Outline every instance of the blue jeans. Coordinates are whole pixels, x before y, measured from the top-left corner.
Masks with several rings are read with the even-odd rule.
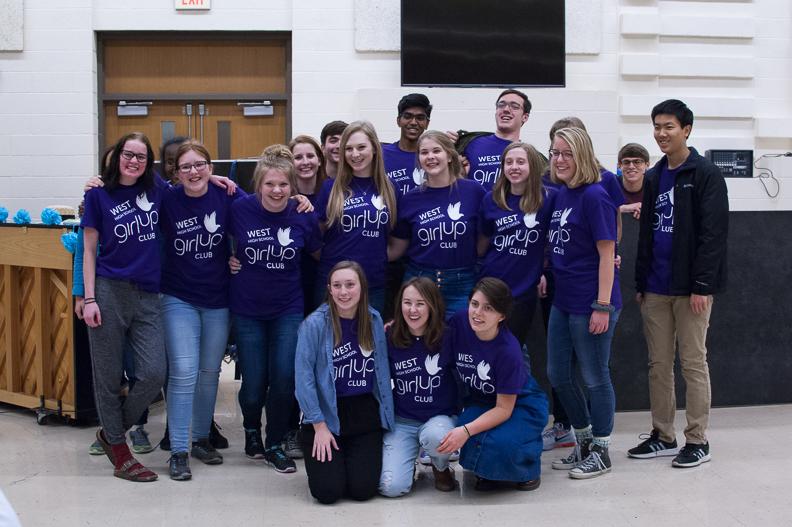
[[[215,407],[221,364],[228,340],[229,326],[229,310],[225,308],[204,308],[193,305],[171,295],[161,295],[161,306],[164,323],[168,363],[167,412],[168,427],[172,453],[187,452],[190,438],[190,425],[192,421],[192,441],[208,438]]]
[[[582,429],[591,424],[594,437],[606,437],[612,433],[615,409],[615,396],[610,376],[609,363],[612,339],[619,316],[619,311],[610,314],[608,329],[604,334],[594,335],[589,332],[590,315],[569,314],[552,306],[548,327],[548,377],[570,418],[571,425],[576,429]],[[580,367],[581,376],[587,389],[590,405],[590,413],[584,394],[575,379],[575,368],[576,362]]]
[[[470,293],[475,284],[476,274],[474,268],[442,269],[426,268],[410,263],[407,267],[404,278],[404,282],[416,276],[424,276],[435,282],[445,302],[446,312],[446,319],[450,318],[454,313],[468,306]]]
[[[440,454],[436,451],[441,441],[449,431],[455,427],[456,418],[444,415],[436,415],[424,423],[412,420],[408,420],[397,417],[394,429],[385,433],[383,440],[382,469],[379,487],[380,493],[387,497],[398,497],[406,494],[410,491],[413,481],[415,462],[420,447],[424,449],[430,457],[434,466],[437,470],[442,471],[448,468],[448,461],[450,454]]]
[[[260,430],[262,411],[266,406],[265,447],[279,446],[288,430],[291,411],[295,402],[294,390],[295,358],[298,328],[303,319],[302,313],[286,314],[274,320],[260,320],[234,315],[234,324],[238,357],[242,381],[238,396],[243,416],[243,426],[245,430]]]

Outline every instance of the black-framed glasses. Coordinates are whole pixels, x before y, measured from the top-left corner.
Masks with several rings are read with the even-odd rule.
[[[556,149],[551,149],[547,151],[551,158],[565,159],[569,160],[574,158],[572,151],[560,151]]]
[[[625,158],[620,161],[620,164],[626,167],[627,166],[634,166],[639,167],[647,163],[643,159],[637,158],[631,159]]]
[[[523,105],[517,102],[501,101],[496,102],[496,109],[504,109],[508,106],[512,111],[518,111],[523,109]]]
[[[185,174],[190,173],[193,168],[198,172],[202,171],[207,167],[209,163],[205,160],[201,160],[196,162],[192,164],[183,164],[178,166],[178,169],[180,172]]]
[[[147,158],[147,154],[140,154],[127,150],[122,150],[120,154],[123,158],[129,161],[135,158],[141,163],[146,162]]]
[[[410,112],[401,112],[400,118],[406,121],[415,120],[416,122],[423,123],[428,121],[428,116],[425,114],[414,114]]]

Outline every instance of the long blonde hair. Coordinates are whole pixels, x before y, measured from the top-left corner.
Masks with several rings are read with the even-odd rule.
[[[541,178],[546,169],[546,163],[540,153],[531,145],[518,141],[510,144],[506,147],[501,155],[501,173],[493,189],[493,199],[497,206],[504,210],[511,210],[507,203],[508,195],[511,191],[511,183],[505,175],[505,166],[506,156],[511,150],[522,149],[527,154],[529,174],[525,190],[520,198],[519,205],[521,211],[527,213],[537,212],[541,208],[544,195]]]
[[[340,321],[340,315],[333,299],[330,294],[332,279],[333,274],[341,270],[350,269],[356,273],[360,284],[360,298],[356,309],[357,327],[357,335],[360,348],[366,351],[375,349],[372,325],[372,318],[368,310],[368,286],[365,273],[360,265],[356,262],[348,260],[344,260],[335,264],[328,274],[327,283],[327,303],[329,307],[334,338],[334,347],[341,344],[342,333]]]
[[[382,198],[389,212],[389,221],[390,227],[394,227],[397,214],[395,193],[392,185],[385,172],[381,145],[373,125],[367,121],[355,121],[346,127],[341,137],[340,148],[341,153],[337,175],[334,182],[328,199],[327,212],[327,225],[331,226],[336,222],[340,222],[343,215],[344,201],[353,195],[350,185],[353,175],[352,170],[346,159],[346,146],[351,135],[357,132],[363,132],[370,142],[373,150],[372,175],[377,192]]]
[[[576,168],[575,172],[569,182],[563,182],[557,176],[555,168],[555,164],[551,161],[551,179],[556,183],[565,185],[569,188],[576,188],[582,185],[596,183],[601,180],[598,162],[593,150],[593,146],[590,137],[586,131],[580,128],[572,127],[574,128],[563,128],[556,131],[555,139],[559,138],[565,141],[569,146],[575,162]]]

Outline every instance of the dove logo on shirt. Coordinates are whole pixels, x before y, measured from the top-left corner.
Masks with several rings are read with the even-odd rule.
[[[569,216],[574,209],[570,207],[562,210],[557,210],[553,212],[551,220],[551,228],[549,234],[549,242],[553,247],[553,253],[561,255],[564,255],[564,244],[568,242],[571,238],[570,230],[564,227],[567,225]]]
[[[525,213],[521,222],[517,222],[518,215],[514,214],[500,219],[496,221],[496,226],[511,227],[515,225],[525,225],[527,229],[517,227],[511,234],[499,234],[494,237],[492,241],[493,245],[498,252],[506,251],[510,254],[520,256],[524,256],[528,254],[527,249],[529,245],[537,243],[540,239],[540,232],[535,228],[540,225],[536,218],[536,213]]]
[[[653,230],[668,233],[673,233],[673,215],[674,211],[673,194],[674,189],[672,187],[670,190],[661,194],[656,198],[653,225]]]
[[[221,226],[216,223],[216,211],[204,216],[203,223],[203,228],[208,232],[198,232],[201,227],[198,221],[198,217],[193,217],[175,222],[177,234],[173,241],[173,248],[178,256],[183,256],[189,253],[195,259],[211,259],[213,255],[212,249],[223,241],[223,233],[218,231]],[[196,232],[195,236],[185,236],[185,234]]]
[[[132,219],[129,221],[118,223],[114,228],[114,232],[119,244],[125,243],[129,238],[137,235],[138,241],[156,240],[156,227],[159,217],[158,210],[153,209],[153,203],[149,202],[145,191],[136,197],[136,204],[140,212],[133,212],[127,201],[110,210],[118,218],[131,215]]]
[[[464,383],[481,392],[487,395],[495,393],[495,387],[492,383],[490,372],[491,368],[490,364],[483,360],[474,365],[473,355],[459,353],[457,356],[457,364],[460,375]]]
[[[421,247],[426,247],[435,242],[440,242],[440,247],[446,249],[454,249],[458,248],[457,239],[466,233],[467,227],[465,221],[460,221],[465,215],[461,210],[461,202],[457,202],[449,204],[446,210],[446,214],[442,214],[440,206],[420,214],[419,219],[422,224],[437,220],[441,220],[431,227],[421,227],[417,232],[417,236],[421,243]],[[451,220],[452,221],[445,221],[445,217]]]
[[[343,232],[347,233],[357,229],[362,231],[362,236],[366,237],[377,238],[381,237],[380,227],[387,224],[390,219],[388,208],[382,196],[374,194],[370,198],[369,202],[373,209],[366,203],[364,197],[353,197],[347,198],[344,203],[344,212],[341,219],[341,224]]]
[[[415,394],[413,398],[416,402],[423,403],[429,403],[433,402],[433,391],[440,387],[442,379],[439,374],[442,369],[439,365],[440,353],[432,355],[427,355],[424,361],[424,371],[418,364],[418,358],[413,358],[395,363],[394,368],[395,387],[397,395]],[[410,378],[405,378],[408,374]]]

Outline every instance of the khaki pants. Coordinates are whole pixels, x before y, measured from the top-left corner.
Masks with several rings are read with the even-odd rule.
[[[686,442],[701,444],[707,442],[706,436],[711,402],[710,380],[707,360],[706,339],[712,305],[711,297],[707,309],[700,315],[694,314],[690,307],[690,296],[671,296],[645,293],[641,308],[644,330],[649,356],[649,389],[653,428],[659,431],[660,439],[667,442],[675,440],[674,420],[676,409],[676,399],[674,385],[674,363],[676,344],[678,340],[681,371],[686,384],[686,409],[687,425],[684,431]]]

